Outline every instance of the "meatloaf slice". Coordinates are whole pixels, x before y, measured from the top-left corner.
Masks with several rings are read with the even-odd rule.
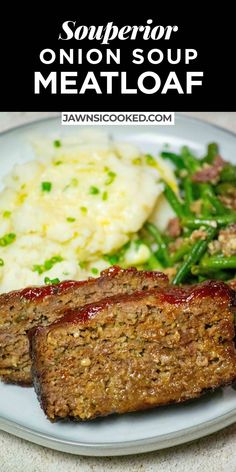
[[[133,268],[123,270],[117,267],[112,267],[102,273],[99,278],[92,278],[86,281],[79,282],[73,281],[66,281],[59,284],[39,287],[33,287],[0,295],[0,375],[4,381],[18,383],[31,384],[32,380],[30,371],[31,365],[29,354],[29,346],[26,332],[31,328],[38,325],[48,325],[63,315],[65,309],[77,308],[87,304],[115,294],[130,293],[137,290],[143,290],[166,285],[168,281],[167,277],[163,274],[159,272],[152,272],[138,271]]]
[[[235,294],[224,282],[209,281],[187,288],[171,287],[112,297],[97,303],[88,305],[80,310],[71,310],[60,320],[47,327],[39,327],[29,333],[33,366],[34,385],[44,411],[51,421],[65,417],[86,420],[115,413],[122,413],[140,410],[174,402],[177,403],[200,396],[206,389],[212,389],[231,383],[236,377],[236,353],[233,339],[235,335],[233,317]]]

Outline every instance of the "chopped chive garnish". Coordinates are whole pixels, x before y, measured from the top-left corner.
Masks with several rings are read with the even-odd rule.
[[[88,211],[86,207],[82,206],[81,208],[80,206],[80,209],[83,214],[87,214],[87,210]]]
[[[147,165],[154,167],[156,166],[156,161],[152,155],[148,154],[146,155],[145,156]]]
[[[93,267],[92,269],[91,267],[91,273],[95,275],[96,275],[100,272],[99,271],[97,268]]]
[[[106,181],[105,180],[105,185],[109,185],[113,183],[113,182],[116,177],[116,173],[112,171],[108,171],[107,173],[108,177]]]
[[[43,265],[39,265],[37,264],[33,266],[32,271],[34,272],[38,272],[39,275],[43,273],[45,270]]]
[[[0,266],[4,266],[4,261],[1,257],[0,260]]]
[[[60,282],[59,278],[50,279],[49,277],[45,277],[44,279],[44,283],[47,285],[54,285],[60,283]]]
[[[94,195],[96,195],[100,193],[100,190],[96,187],[95,186],[91,186],[89,190],[89,194]]]
[[[104,259],[107,261],[112,265],[114,265],[118,263],[119,261],[119,255],[115,254],[111,255],[106,255],[105,254]]]
[[[57,148],[61,147],[61,141],[59,140],[54,140],[53,145],[55,145],[53,146]]]
[[[0,238],[0,246],[3,247],[4,247],[14,242],[16,238],[16,234],[12,233],[8,233],[10,234],[7,234]]]
[[[46,192],[50,192],[52,187],[52,183],[50,182],[44,181],[46,182],[42,182],[41,185],[41,187],[42,191]]]
[[[4,211],[3,214],[4,219],[5,218],[9,218],[11,215],[11,211]]]
[[[106,191],[104,192],[103,192],[102,196],[102,200],[105,201],[108,199],[108,192]]]
[[[86,262],[82,261],[78,263],[80,268],[83,269],[87,268],[86,267]]]
[[[54,256],[50,259],[45,261],[44,266],[46,270],[50,270],[55,264],[63,261],[63,258],[59,255],[55,256]]]
[[[59,160],[54,162],[54,166],[58,166],[62,164],[64,162],[60,160]]]
[[[73,222],[76,221],[76,218],[72,217],[67,217],[67,221],[69,222]]]
[[[54,256],[50,259],[46,260],[43,264],[40,264],[34,265],[32,271],[37,272],[38,272],[39,275],[46,271],[50,270],[55,264],[63,261],[63,258],[59,255],[55,255],[57,256]]]

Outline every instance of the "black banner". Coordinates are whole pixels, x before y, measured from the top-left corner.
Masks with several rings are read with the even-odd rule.
[[[123,13],[122,19],[116,8],[103,16],[93,12],[81,13],[81,8],[64,10],[63,15],[56,12],[49,14],[43,7],[36,12],[29,10],[26,17],[20,12],[6,18],[2,25],[1,38],[0,110],[8,111],[135,111],[236,111],[234,59],[235,35],[229,12],[216,11],[208,13],[197,3],[188,7],[189,17],[184,19],[183,15],[172,11],[171,7],[163,13],[157,7],[154,12],[144,5],[141,12],[132,15]]]

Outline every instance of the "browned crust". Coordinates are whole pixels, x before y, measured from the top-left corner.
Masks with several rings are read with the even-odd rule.
[[[139,292],[129,295],[116,296],[110,297],[98,303],[90,304],[76,312],[69,312],[60,320],[47,327],[39,327],[31,331],[30,336],[31,353],[33,366],[33,372],[34,386],[43,409],[47,412],[48,402],[42,388],[42,374],[38,368],[38,356],[36,343],[38,337],[46,335],[56,328],[65,327],[69,325],[82,325],[96,322],[96,316],[103,310],[113,306],[128,302],[130,303],[135,302],[138,308],[140,301],[147,299],[147,304],[149,297],[154,299],[159,303],[165,304],[175,307],[188,305],[191,309],[192,304],[205,299],[212,299],[214,303],[220,311],[225,309],[234,310],[236,295],[225,283],[217,281],[208,281],[197,285],[183,288],[175,287],[160,289],[155,289],[144,292]],[[227,380],[217,380],[209,387],[203,388],[201,392],[195,394],[191,397],[183,397],[173,401],[167,402],[165,404],[178,403],[200,397],[206,391],[212,391],[219,387],[231,384],[236,379],[236,369],[229,375]],[[232,365],[236,365],[236,354],[233,340],[235,332],[232,318],[231,322],[225,321],[224,325],[229,337],[231,340],[225,350],[225,356],[231,364],[231,372],[232,370]],[[139,406],[139,410],[156,407],[163,404],[158,402],[152,405],[144,402]],[[52,421],[57,421],[57,417]],[[130,409],[127,411],[136,411]]]
[[[0,295],[0,317],[5,325],[0,326],[0,349],[1,347],[1,339],[13,332],[11,326],[15,326],[15,318],[19,313],[25,315],[26,322],[30,319],[32,326],[41,324],[35,313],[44,316],[51,312],[53,316],[50,322],[63,316],[68,299],[70,296],[70,305],[76,306],[76,297],[80,297],[80,293],[86,289],[92,295],[97,290],[101,292],[97,299],[101,298],[101,294],[106,283],[111,280],[115,290],[119,293],[119,285],[122,284],[124,292],[125,288],[125,280],[127,280],[127,291],[132,289],[132,281],[129,288],[130,281],[134,278],[136,285],[140,283],[140,287],[146,285],[150,280],[154,281],[154,285],[168,285],[168,279],[163,273],[159,272],[139,271],[134,268],[122,269],[117,266],[114,266],[102,272],[100,277],[96,278],[91,278],[85,281],[64,281],[57,285],[48,285],[40,287],[32,287]],[[26,384],[30,384],[30,374],[28,366],[27,371],[20,374],[21,365],[17,362],[16,370],[13,364],[9,368],[9,373],[7,372],[3,361],[1,364],[1,356],[5,354],[5,359],[8,354],[2,351],[0,357],[0,369],[3,380],[9,383]],[[24,335],[27,343],[22,352],[27,353],[28,347],[28,341],[26,336],[26,332],[29,328],[23,319],[19,333]],[[2,350],[6,347],[6,342],[2,346]],[[28,364],[31,359],[28,358]]]
[[[176,405],[184,403],[188,403],[196,401],[200,398],[208,393],[213,393],[218,390],[225,387],[230,386],[236,380],[236,376],[228,382],[224,382],[219,385],[210,388],[206,388],[198,394],[191,398],[183,398],[171,401],[166,402],[165,404],[161,403],[157,403],[153,405],[144,402],[140,405],[138,410],[135,409],[127,411],[127,413],[134,413],[138,411],[153,410],[159,407],[164,407],[172,405]],[[119,416],[120,414],[116,412],[98,415],[85,419],[68,415],[62,418],[58,416],[52,419],[48,417],[51,423],[55,423],[71,421],[77,423],[91,421],[93,421],[99,418],[110,416]],[[46,398],[42,394],[42,390],[40,386],[40,382],[34,381],[34,387],[38,400],[43,411],[45,412],[46,416],[47,402]]]

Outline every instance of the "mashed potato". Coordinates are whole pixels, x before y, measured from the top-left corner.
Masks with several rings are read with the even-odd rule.
[[[52,279],[81,279],[97,274],[110,264],[104,259],[104,255],[114,253],[130,240],[140,229],[151,214],[162,191],[160,180],[166,170],[168,177],[174,181],[173,175],[168,167],[160,161],[155,165],[147,156],[141,154],[134,146],[112,142],[107,136],[83,133],[77,140],[48,142],[44,140],[37,142],[37,152],[34,160],[24,164],[16,165],[8,176],[4,180],[4,188],[0,195],[0,288],[1,292],[19,288],[29,285],[41,284]],[[144,256],[148,257],[147,248]],[[139,247],[139,253],[144,250]]]

